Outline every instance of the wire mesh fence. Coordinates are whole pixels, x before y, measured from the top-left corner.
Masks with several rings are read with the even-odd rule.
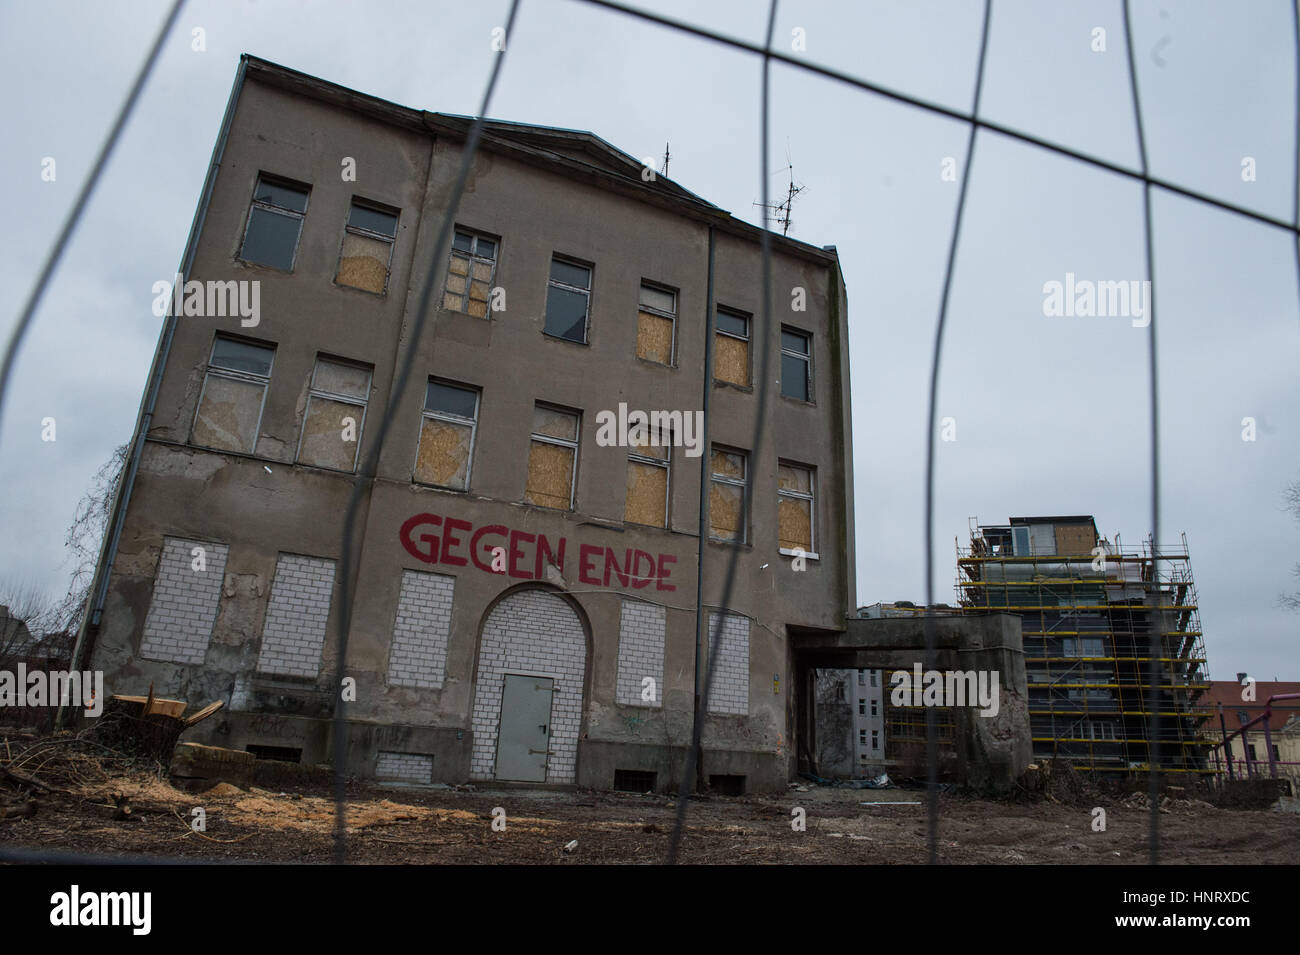
[[[947,253],[928,381],[924,523],[925,666],[933,670],[937,654],[933,587],[937,398],[953,285],[976,149],[981,137],[1000,137],[1079,162],[1096,170],[1143,184],[1144,267],[1151,287],[1148,351],[1151,541],[1160,541],[1159,383],[1151,197],[1157,189],[1292,235],[1296,245],[1297,274],[1300,278],[1300,67],[1296,86],[1297,168],[1294,217],[1287,221],[1151,174],[1129,1],[1123,3],[1128,84],[1140,162],[1136,170],[980,116],[994,0],[984,0],[971,108],[963,112],[773,48],[778,0],[769,3],[762,46],[615,0],[572,0],[621,17],[705,40],[759,59],[761,232],[761,311],[754,340],[771,342],[772,312],[769,165],[771,67],[774,63],[931,114],[964,123],[969,130]],[[172,3],[75,201],[43,263],[9,337],[0,371],[0,408],[2,412],[19,350],[112,154],[186,1]],[[369,454],[358,469],[344,519],[340,545],[341,579],[337,637],[341,669],[347,661],[351,610],[355,595],[356,523],[366,487],[375,477],[382,449],[423,336],[436,333],[436,310],[432,308],[436,270],[429,269],[419,295],[415,320]],[[457,175],[437,231],[432,261],[440,261],[448,247],[459,204],[469,178],[507,53],[504,44],[496,51],[477,115],[468,130]],[[1153,628],[1149,659],[1149,788],[1148,859],[1153,864],[1159,861],[1160,837],[1160,644]],[[335,698],[333,716],[334,859],[341,864],[348,860],[346,753],[347,699]],[[925,717],[927,852],[929,862],[937,863],[940,830],[938,714],[929,706]],[[702,746],[703,719],[695,719],[665,862],[676,863],[686,831]],[[112,856],[5,847],[0,849],[1,861],[91,864],[111,862],[192,864],[193,860],[155,856]],[[764,443],[772,348],[761,349],[756,421],[750,446],[755,457]],[[718,637],[725,615],[717,614],[703,677],[700,712],[706,713],[723,641]],[[731,548],[719,606],[727,608],[736,583],[739,548]],[[511,0],[505,19],[505,35],[511,35],[522,0]],[[1291,7],[1297,61],[1300,65],[1300,4]],[[129,487],[135,474],[128,472],[124,484]],[[137,427],[136,443],[145,436]]]

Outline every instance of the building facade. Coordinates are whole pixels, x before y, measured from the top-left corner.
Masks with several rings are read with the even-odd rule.
[[[587,132],[487,122],[446,250],[434,256],[471,120],[401,107],[248,56],[243,57],[181,271],[147,389],[129,468],[76,653],[105,674],[108,691],[226,702],[222,715],[196,727],[196,741],[328,763],[335,702],[346,692],[348,772],[412,782],[494,780],[666,789],[680,779],[696,703],[697,618],[722,641],[704,731],[704,773],[735,789],[784,786],[795,752],[789,633],[840,630],[854,598],[852,470],[846,296],[836,252],[772,234],[772,322],[763,341],[760,233]],[[339,660],[342,519],[360,481],[347,658]],[[396,406],[372,476],[361,474],[390,401]],[[763,348],[771,350],[774,381],[761,410],[756,382]],[[435,271],[428,323],[417,342],[412,333],[429,270]],[[720,607],[727,561],[740,550],[731,605]],[[400,395],[392,387],[411,347],[414,369]],[[766,437],[757,458],[749,444],[760,412]]]

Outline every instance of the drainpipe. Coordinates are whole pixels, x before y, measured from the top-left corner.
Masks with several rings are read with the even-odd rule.
[[[73,654],[73,670],[81,670],[92,654],[100,624],[113,564],[120,541],[132,491],[155,408],[162,376],[172,344],[177,317],[169,312],[162,328],[132,439],[132,447],[123,478],[119,483],[110,512],[110,527],[103,544]],[[181,281],[187,280],[193,265],[199,236],[205,221],[237,103],[246,76],[247,54],[241,59],[205,180],[199,206],[191,225],[180,269]],[[56,725],[62,727],[65,710],[61,705],[56,718]]]
[[[706,335],[705,364],[703,378],[700,489],[699,500],[696,619],[695,642],[695,668],[692,740],[703,719],[702,704],[707,654],[707,641],[704,634],[703,567],[709,533],[710,448],[709,439],[709,415],[714,355],[714,304],[715,225],[709,224],[706,305]],[[694,769],[695,789],[701,792],[703,788],[703,748],[701,731],[701,744]]]

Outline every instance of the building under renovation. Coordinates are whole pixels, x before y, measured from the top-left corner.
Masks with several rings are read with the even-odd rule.
[[[1014,517],[1005,525],[980,525],[973,520],[969,547],[958,549],[957,593],[964,612],[1010,611],[1021,618],[1034,758],[1065,758],[1078,769],[1099,773],[1141,771],[1150,765],[1151,640],[1158,638],[1159,762],[1162,772],[1209,773],[1203,723],[1214,713],[1207,694],[1210,682],[1185,534],[1179,546],[1154,546],[1150,540],[1133,549],[1100,537],[1092,516]]]
[[[224,710],[192,731],[194,740],[316,765],[330,761],[335,704],[347,691],[347,771],[364,776],[426,783],[492,779],[661,790],[680,780],[695,717],[703,721],[704,776],[731,790],[783,787],[795,767],[795,638],[843,631],[855,594],[847,299],[836,252],[770,233],[773,316],[762,338],[761,233],[588,132],[488,121],[444,251],[435,256],[471,119],[402,107],[249,56],[242,59],[163,328],[78,649],[78,665],[105,671],[108,692],[224,702]],[[350,497],[391,400],[397,404],[373,476],[362,476],[352,579],[342,580],[341,532]],[[715,628],[722,645],[707,712],[698,713],[703,659]],[[347,658],[340,659],[340,592],[353,588]],[[411,335],[430,271],[435,292],[423,336]],[[738,553],[737,583],[729,606],[719,606],[727,562]],[[765,408],[755,383],[764,349],[774,357]],[[413,348],[413,375],[395,396],[396,371]],[[759,455],[749,446],[760,414],[767,435]]]

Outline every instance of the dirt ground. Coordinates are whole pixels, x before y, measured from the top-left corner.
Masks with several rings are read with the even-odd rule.
[[[227,860],[324,863],[333,861],[334,806],[327,787],[315,786],[288,792],[241,790],[223,783],[204,793],[187,793],[136,766],[82,769],[61,776],[60,793],[0,782],[7,818],[0,818],[0,846]],[[570,790],[389,788],[353,782],[349,787],[348,860],[356,863],[561,864],[662,862],[668,845],[676,803],[670,796]],[[808,786],[782,794],[692,798],[680,858],[685,863],[738,864],[897,864],[925,862],[926,823],[923,791],[861,790]],[[1105,831],[1093,831],[1092,805],[1048,801],[1000,802],[943,794],[940,803],[940,861],[953,864],[991,863],[1134,864],[1145,863],[1148,814],[1143,796],[1097,797],[1095,803],[1106,810]],[[1161,815],[1162,863],[1294,863],[1300,843],[1300,815],[1264,810],[1220,809],[1195,800],[1175,799]],[[193,832],[190,825],[196,806],[205,811],[206,832]],[[493,831],[493,809],[504,809],[505,831]],[[794,831],[795,808],[803,808],[807,830]],[[122,819],[117,796],[125,796],[131,818]]]

